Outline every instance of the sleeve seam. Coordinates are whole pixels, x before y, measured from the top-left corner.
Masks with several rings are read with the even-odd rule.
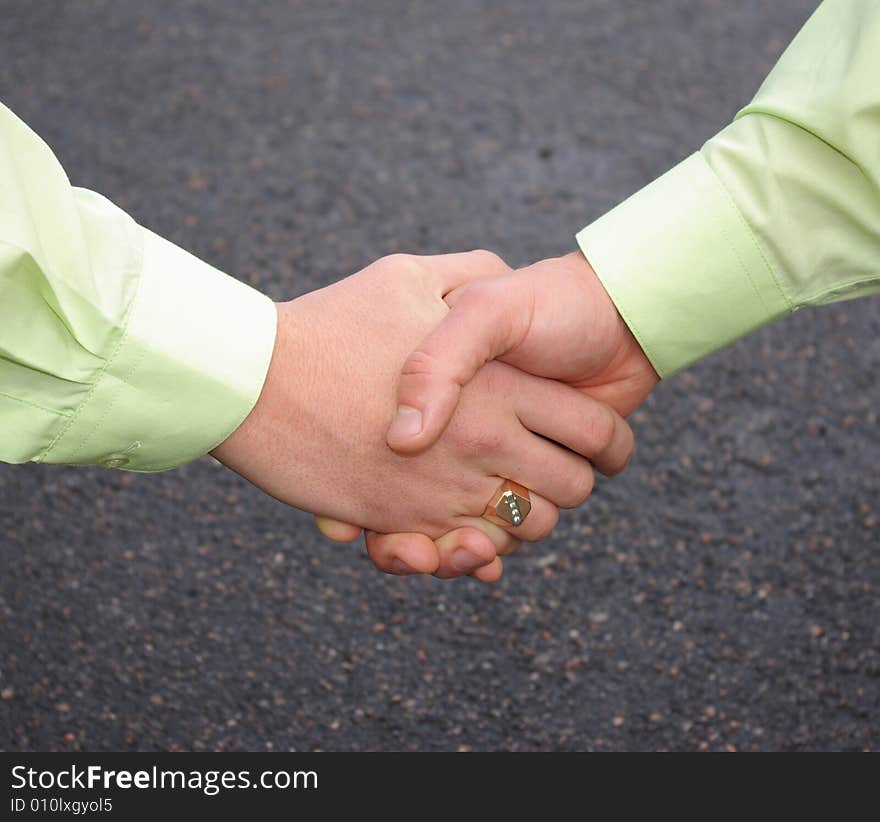
[[[79,453],[98,431],[119,398],[122,391],[116,391],[112,398],[107,404],[99,419],[94,424],[91,429],[70,454],[71,460]],[[124,384],[128,379],[137,369],[140,365],[146,352],[146,349],[141,349],[128,371],[120,378]],[[123,345],[127,338],[126,336],[123,340]],[[114,357],[116,356],[116,352],[114,352]]]
[[[782,287],[777,276],[762,247],[727,186],[700,152],[701,157],[712,177],[716,181],[746,232],[764,264],[771,281],[788,308],[789,312],[793,311],[793,303]],[[752,276],[729,237],[722,223],[722,232],[725,236],[730,247],[733,251],[741,268],[742,268],[765,311],[768,316],[773,314],[766,304],[763,297]]]
[[[232,424],[224,434],[194,460],[207,455],[224,442],[239,428],[255,408],[263,392],[274,353],[274,343],[277,333],[277,311],[273,305],[273,316],[275,324],[275,333],[273,337],[273,345],[259,389],[254,400],[247,408]],[[139,466],[133,469],[129,468],[122,469],[136,473],[152,473],[158,471],[166,470],[170,468],[179,467],[180,463],[170,465],[163,463],[153,463]]]
[[[138,300],[142,278],[144,249],[141,236],[141,243],[138,249],[138,258],[135,265],[124,274],[138,273],[138,280],[136,290],[126,313],[120,336],[111,354],[100,369],[87,394],[74,413],[70,415],[67,422],[46,448],[34,461],[43,462],[71,428],[89,403],[108,370],[117,357],[127,339],[128,326]],[[72,454],[80,451],[85,443],[92,435],[96,429],[91,432]],[[106,413],[101,416],[102,421],[110,410],[109,406]],[[135,364],[139,364],[139,359]]]

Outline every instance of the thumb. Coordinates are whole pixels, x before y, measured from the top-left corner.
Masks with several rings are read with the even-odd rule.
[[[533,293],[527,280],[513,273],[478,281],[459,290],[453,306],[440,324],[405,361],[400,376],[397,395],[398,408],[387,434],[388,446],[400,453],[415,453],[430,447],[445,430],[457,406],[461,390],[485,363],[503,355],[519,344],[528,332],[533,309]]]

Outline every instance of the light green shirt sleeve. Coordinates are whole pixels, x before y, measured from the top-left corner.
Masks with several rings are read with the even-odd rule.
[[[134,222],[128,215],[97,193],[72,186],[46,143],[0,103],[0,460],[15,463],[27,461],[101,465],[139,471],[156,471],[173,467],[206,453],[232,433],[257,401],[271,356],[275,332],[275,307],[267,297],[222,273]]]
[[[805,306],[832,302],[880,292],[880,0],[826,0],[807,22],[749,104],[738,113],[734,121],[689,158],[578,233],[578,243],[660,376],[667,376],[760,327]]]

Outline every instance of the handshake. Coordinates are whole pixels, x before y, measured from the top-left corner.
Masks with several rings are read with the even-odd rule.
[[[216,458],[277,499],[314,513],[320,531],[336,541],[352,541],[364,530],[368,555],[379,569],[394,574],[431,573],[442,578],[470,575],[488,583],[500,578],[503,556],[514,553],[523,540],[542,540],[556,527],[559,509],[577,507],[591,495],[595,469],[609,476],[624,469],[634,449],[633,434],[624,418],[643,401],[659,378],[585,257],[579,251],[514,271],[492,252],[474,251],[436,256],[392,255],[329,287],[277,305],[278,327],[272,359],[260,398],[243,424],[212,453]],[[530,509],[522,505],[517,526],[483,516],[507,480],[528,488]]]

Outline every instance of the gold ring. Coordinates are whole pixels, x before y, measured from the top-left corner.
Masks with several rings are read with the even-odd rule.
[[[528,515],[531,509],[531,503],[528,489],[510,480],[507,480],[501,484],[484,511],[483,518],[497,525],[504,526],[519,526]]]

